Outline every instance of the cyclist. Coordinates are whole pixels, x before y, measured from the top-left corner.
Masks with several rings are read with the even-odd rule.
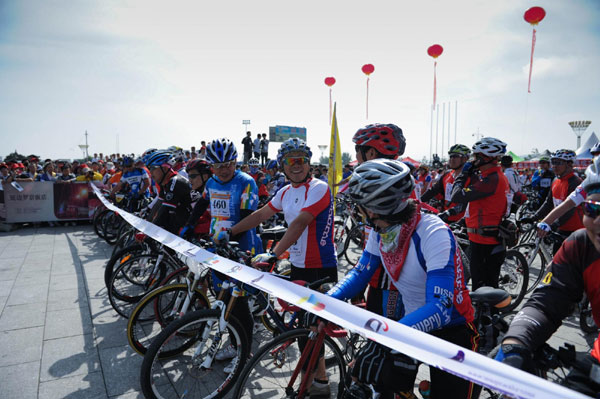
[[[531,220],[538,220],[544,217],[554,208],[558,206],[563,202],[568,199],[569,194],[575,191],[577,187],[582,181],[573,171],[573,162],[576,156],[574,151],[562,149],[552,154],[551,161],[553,169],[557,176],[552,183],[551,188],[544,202],[540,208],[531,218]],[[552,223],[550,227],[555,229],[564,236],[568,236],[572,232],[583,227],[582,220],[582,211],[581,207],[577,207],[566,212]],[[560,243],[555,243],[553,252],[556,252],[560,246]],[[543,235],[544,224],[542,226],[540,235]]]
[[[507,197],[509,193],[509,183],[497,164],[499,157],[506,153],[506,144],[498,139],[490,137],[484,137],[473,145],[472,150],[475,160],[464,164],[461,174],[456,178],[452,190],[451,201],[457,203],[468,204],[465,216],[470,245],[470,259],[472,282],[472,289],[475,290],[482,286],[498,287],[498,280],[501,266],[505,258],[506,250],[502,242],[498,237],[499,225],[507,210]]]
[[[333,198],[328,185],[320,179],[312,178],[310,174],[310,159],[313,153],[303,140],[296,138],[291,138],[282,143],[277,158],[290,184],[279,190],[269,203],[228,230],[219,234],[217,240],[223,240],[257,226],[279,212],[283,212],[285,220],[289,227],[284,235],[271,252],[260,254],[253,258],[253,264],[274,263],[284,252],[288,251],[291,264],[290,279],[312,282],[328,277],[331,282],[337,282],[337,259],[333,236]],[[320,358],[315,378],[309,390],[311,397],[318,395],[328,395],[330,390],[325,369],[324,358]]]
[[[278,191],[268,204],[230,228],[217,234],[216,240],[228,239],[252,228],[269,219],[278,212],[282,212],[289,227],[273,251],[256,256],[253,262],[265,262],[274,261],[286,251],[289,251],[291,266],[291,280],[315,281],[329,276],[332,281],[337,281],[337,259],[333,237],[333,206],[332,195],[327,184],[319,179],[311,178],[309,169],[312,152],[303,140],[296,138],[285,140],[279,149],[277,159],[291,184]]]
[[[174,234],[178,233],[185,223],[191,211],[190,183],[187,180],[172,169],[172,153],[169,151],[158,151],[148,154],[144,162],[150,171],[153,179],[160,187],[160,192],[158,196],[158,203],[152,207],[154,211],[153,223]]]
[[[401,128],[393,124],[372,124],[358,130],[353,137],[353,141],[355,144],[356,158],[359,165],[367,161],[378,159],[396,159],[404,153],[406,145],[406,141]],[[385,273],[379,268],[374,274],[369,283],[369,288],[366,302],[367,310],[380,314],[387,308],[388,296],[384,294],[390,290],[394,291],[395,288]],[[365,226],[365,242],[367,241],[371,231],[370,226]],[[412,198],[417,198],[413,193]]]
[[[448,150],[449,160],[449,166],[450,170],[443,174],[432,187],[421,196],[421,201],[427,202],[434,198],[443,199],[443,211],[437,215],[446,222],[455,222],[459,220],[464,216],[465,210],[464,204],[451,203],[452,188],[455,180],[460,174],[464,165],[467,161],[471,152],[469,147],[461,144],[455,144]]]
[[[256,181],[258,175],[260,163],[258,159],[256,158],[251,158],[248,163],[249,169],[248,175],[249,174]]]
[[[513,163],[513,157],[509,155],[505,155],[501,157],[500,162],[502,170],[507,179],[509,184],[510,192],[507,200],[508,202],[508,208],[511,209],[513,204],[513,200],[517,194],[521,189],[521,183],[518,175],[512,167]]]
[[[384,295],[389,297],[387,307],[376,313],[397,321],[403,324],[472,350],[476,349],[477,335],[473,324],[473,310],[465,281],[460,253],[456,251],[457,244],[449,227],[436,216],[421,212],[421,202],[408,198],[415,185],[409,169],[400,160],[376,159],[357,166],[350,181],[348,195],[357,203],[374,230],[369,236],[367,244],[359,262],[328,294],[337,299],[346,300],[353,297],[364,289],[376,270],[382,270],[396,290],[385,290]],[[384,394],[379,398],[393,398],[393,392],[412,392],[417,372],[417,363],[411,358],[383,347],[372,340],[358,353],[350,374],[358,381],[371,384],[376,391]],[[431,367],[431,398],[471,398],[472,383],[435,368]]]
[[[533,189],[537,191],[538,195],[539,204],[541,204],[547,197],[551,187],[553,181],[555,177],[555,174],[550,167],[550,158],[547,156],[542,156],[539,160],[539,168],[534,173],[532,177],[531,185]]]
[[[280,188],[284,186],[286,182],[284,174],[279,171],[279,166],[277,160],[271,160],[267,163],[266,170],[270,177],[267,187],[270,195],[273,196]]]
[[[422,164],[417,168],[417,175],[416,184],[418,187],[418,193],[423,193],[428,190],[430,186],[432,181],[432,177],[429,173],[429,169],[426,165]]]
[[[111,197],[114,197],[116,193],[124,189],[128,189],[128,193],[133,200],[143,196],[148,197],[149,195],[150,180],[149,176],[144,169],[134,167],[134,159],[130,157],[124,157],[122,163],[123,169],[123,173],[119,181],[111,191]]]
[[[199,159],[194,159],[187,163],[186,169],[192,188],[191,193],[191,200],[193,205],[193,209],[185,225],[179,233],[180,237],[185,237],[193,232],[196,235],[208,235],[210,231],[210,223],[211,221],[210,212],[208,211],[209,203],[202,195],[207,182],[212,176],[211,166],[207,161]]]
[[[229,139],[224,138],[211,141],[207,147],[207,161],[211,163],[214,175],[206,184],[202,197],[209,203],[211,218],[210,233],[217,241],[235,225],[249,216],[257,209],[258,201],[258,188],[254,179],[247,174],[236,169],[237,151],[235,146]],[[247,297],[238,297],[232,312],[244,327],[247,342],[251,347],[254,321],[248,307]],[[233,240],[239,242],[240,249],[248,251],[254,254],[262,253],[262,243],[254,228],[231,236]],[[220,360],[233,359],[230,365],[225,367],[225,372],[231,371],[237,359],[233,356],[237,353],[233,347],[222,348],[216,355],[215,359]],[[220,273],[213,271],[212,277],[215,290],[220,291],[221,282],[228,277]]]
[[[599,277],[600,256],[600,162],[597,158],[586,172],[586,180],[582,183],[587,195],[583,208],[584,213],[583,220],[584,229],[577,230],[564,241],[548,267],[546,276],[513,320],[504,338],[496,359],[525,370],[532,371],[532,354],[551,337],[561,324],[563,319],[572,313],[572,307],[582,299],[582,293],[586,293],[592,308],[592,314],[596,323],[600,326],[600,281]],[[564,383],[567,387],[592,397],[598,397],[600,390],[598,379],[594,381],[589,375],[574,369],[567,376]],[[595,340],[591,353],[587,354],[584,360],[587,366],[600,366],[600,339]]]

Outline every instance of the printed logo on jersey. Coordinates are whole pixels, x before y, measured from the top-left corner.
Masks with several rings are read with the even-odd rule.
[[[173,198],[173,193],[169,192],[165,195],[165,199],[168,201],[172,200]]]
[[[390,329],[389,328],[388,324],[383,320],[379,320],[374,318],[371,318],[365,323],[364,328],[371,331],[375,332],[379,332],[380,329],[385,332],[386,332]]]
[[[544,278],[542,282],[547,285],[548,284],[550,284],[553,274],[552,272],[548,272]]]
[[[312,294],[310,296],[306,297],[302,297],[299,302],[299,304],[303,304],[303,303],[307,302],[312,305],[314,311],[320,311],[325,308],[325,304],[322,303],[318,301],[316,297]]]
[[[252,204],[252,193],[251,186],[249,183],[246,188],[243,192],[241,196],[241,209],[250,209]]]

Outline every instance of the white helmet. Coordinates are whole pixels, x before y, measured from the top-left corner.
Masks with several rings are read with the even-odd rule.
[[[481,153],[486,156],[493,157],[500,156],[506,153],[506,143],[498,139],[491,137],[485,137],[475,143],[472,148],[474,154],[477,153]]]
[[[355,168],[349,183],[348,190],[349,196],[360,205],[369,210],[381,215],[392,215],[400,212],[406,207],[408,199],[414,187],[414,182],[409,169],[402,161],[381,158],[365,162]]]
[[[576,154],[574,151],[567,149],[561,149],[554,152],[551,156],[551,160],[554,159],[558,159],[566,161],[574,161],[576,158]]]
[[[589,194],[589,190],[593,187],[594,188],[600,188],[600,157],[595,157],[592,164],[587,167],[585,174],[586,177],[582,184],[584,190]]]
[[[249,166],[253,166],[258,167],[260,163],[258,159],[256,158],[251,158],[248,163]]]

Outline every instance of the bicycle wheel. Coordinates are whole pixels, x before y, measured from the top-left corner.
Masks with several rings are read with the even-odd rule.
[[[121,227],[124,222],[122,218],[116,213],[112,212],[106,216],[102,220],[102,228],[104,232],[104,239],[111,245],[115,244],[118,239],[118,234]]]
[[[230,316],[225,330],[219,333],[218,329],[221,311],[217,310],[200,310],[189,313],[170,324],[158,335],[149,348],[142,363],[140,380],[143,393],[146,398],[220,398],[227,394],[237,381],[249,353],[243,328],[235,317]],[[236,351],[232,369],[227,370],[230,361],[218,361],[213,358],[218,349],[227,347],[230,344]]]
[[[98,213],[97,217],[94,218],[94,230],[95,232],[100,238],[105,239],[105,233],[103,229],[103,219],[109,214],[114,212],[108,209],[104,209],[104,210],[99,213]]]
[[[168,266],[164,259],[160,265],[156,265],[157,259],[157,255],[138,255],[119,265],[111,277],[108,292],[109,301],[117,313],[123,317],[128,318],[136,303],[144,297],[149,292],[156,288],[166,275]]]
[[[365,231],[365,227],[362,223],[353,227],[348,234],[345,241],[344,246],[344,252],[343,252],[348,263],[352,266],[356,265],[362,254],[366,241]]]
[[[584,303],[581,306],[581,310],[579,316],[579,321],[581,330],[586,333],[596,333],[598,330],[598,328],[593,317],[592,312],[590,305],[589,300],[586,299]]]
[[[141,355],[145,354],[152,341],[169,323],[183,315],[182,310],[188,292],[188,288],[187,284],[173,284],[160,287],[150,292],[139,301],[129,317],[127,328],[127,335],[129,344],[135,351]],[[192,311],[209,308],[209,301],[203,292],[198,289],[192,295],[189,306],[185,313]]]
[[[147,246],[140,244],[136,243],[121,250],[114,254],[109,260],[105,268],[104,277],[105,284],[107,288],[109,288],[112,275],[114,270],[121,264],[129,260],[134,257],[143,253],[147,250]]]
[[[334,242],[336,246],[336,251],[338,259],[344,255],[345,250],[345,246],[344,244],[348,233],[348,229],[345,225],[345,220],[334,220]]]
[[[511,304],[501,309],[504,312],[511,311],[517,307],[524,298],[527,288],[529,276],[529,269],[525,258],[518,250],[511,249],[506,252],[505,259],[501,267],[499,279],[498,287],[508,292],[512,298]]]
[[[233,397],[238,398],[296,398],[302,379],[300,374],[291,388],[287,387],[291,377],[298,364],[301,354],[299,347],[299,340],[308,339],[309,329],[296,329],[282,334],[270,342],[261,347],[244,368],[238,380]],[[340,349],[329,336],[325,336],[323,343],[326,371],[329,381],[329,385],[331,392],[330,398],[342,398],[344,389],[344,379],[346,368],[346,363]]]
[[[525,243],[512,248],[514,250],[518,250],[525,258],[528,264],[529,272],[529,276],[528,287],[526,293],[529,293],[534,290],[543,278],[548,261],[543,253],[540,249],[534,254],[535,244],[529,243]],[[534,277],[534,281],[530,279]]]

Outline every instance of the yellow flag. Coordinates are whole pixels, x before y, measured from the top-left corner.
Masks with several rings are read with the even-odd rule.
[[[330,152],[329,156],[329,160],[328,183],[333,196],[335,196],[339,187],[338,185],[342,179],[343,174],[342,165],[342,156],[336,114],[336,104],[334,104],[333,116],[331,126]]]

